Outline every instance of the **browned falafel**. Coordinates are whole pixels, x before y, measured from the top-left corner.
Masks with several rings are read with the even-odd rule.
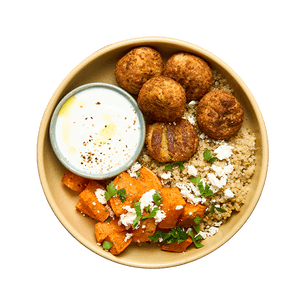
[[[139,93],[137,101],[140,108],[145,115],[152,118],[153,120],[165,122],[172,122],[182,117],[183,116],[186,104],[186,95],[185,91],[181,85],[177,82],[170,78],[162,76],[158,76],[150,79],[145,83]]]
[[[207,63],[201,58],[191,54],[183,52],[181,52],[171,56],[167,62],[162,75],[172,78],[181,84],[185,88],[187,99],[187,103],[193,100],[198,101],[202,98],[203,95],[210,91],[211,86],[213,78],[211,69]]]
[[[199,138],[194,128],[188,120],[184,119],[181,119],[176,122],[170,123],[157,122],[153,124],[148,126],[147,130],[146,139],[147,152],[153,159],[160,163],[164,163],[178,161],[187,161],[194,155],[197,150]]]
[[[203,96],[198,105],[196,117],[198,126],[201,131],[206,134],[210,137],[214,139],[228,139],[237,133],[241,127],[244,120],[244,114],[242,106],[234,96],[230,93],[225,91],[219,90],[210,91],[210,92]]]
[[[154,49],[150,47],[143,46],[143,47],[134,48],[121,58],[117,63],[115,69],[115,74],[117,82],[121,87],[130,93],[137,95],[143,84],[149,79],[155,76],[161,75],[163,71],[164,66],[162,58],[160,53]]]

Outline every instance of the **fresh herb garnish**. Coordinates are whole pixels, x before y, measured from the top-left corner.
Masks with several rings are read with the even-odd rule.
[[[200,229],[199,223],[200,224],[202,220],[200,217],[201,216],[197,216],[194,220],[194,221],[196,225],[193,226],[193,229],[197,232],[195,233],[199,233]]]
[[[157,212],[159,209],[158,207],[155,207],[148,216],[143,216],[141,219],[141,221],[143,221],[149,218],[153,218],[155,217]]]
[[[160,206],[161,202],[163,199],[161,196],[161,195],[159,190],[156,190],[152,197],[154,202],[157,206]]]
[[[207,150],[204,151],[203,155],[204,159],[210,163],[212,163],[217,159],[216,157],[212,157],[211,155],[211,151],[207,149]]]
[[[136,171],[137,178],[138,177],[140,177],[141,173],[140,171]]]
[[[178,162],[174,162],[166,165],[165,168],[166,170],[171,171],[173,170],[174,165],[178,165],[180,170],[183,170],[184,168],[183,162],[179,161]]]
[[[119,189],[117,192],[117,194],[122,202],[125,202],[126,200],[127,195],[126,192],[125,188],[121,188],[123,189]]]
[[[163,164],[158,163],[152,160],[149,164],[150,167],[153,163],[154,164],[157,166],[163,166]]]
[[[162,232],[164,231],[159,230],[153,235],[152,236],[148,236],[151,241],[156,242],[161,238],[163,240],[163,244],[170,244],[176,242],[179,244],[180,243],[187,239],[188,237],[187,233],[179,226],[177,226],[176,229],[174,229],[172,228],[168,233]]]
[[[103,249],[108,250],[113,246],[113,243],[112,243],[108,241],[104,241],[103,244]]]
[[[112,221],[112,219],[113,218],[109,217],[105,220],[104,219],[104,223],[108,223]]]
[[[194,244],[197,248],[201,248],[205,246],[204,245],[198,242],[201,240],[202,240],[202,236],[201,235],[197,235],[195,238],[192,230],[188,232],[188,235],[190,235],[192,239]]]
[[[105,197],[107,201],[112,197],[116,195],[118,195],[121,201],[124,202],[126,201],[127,193],[126,195],[126,190],[124,188],[117,190],[116,189],[114,183],[111,181],[107,186],[106,190],[108,190],[105,193]]]
[[[142,215],[141,208],[140,204],[142,204],[138,201],[137,203],[134,199],[134,208],[136,212],[136,217],[133,222],[132,227],[134,229],[140,220]]]
[[[200,192],[200,195],[197,195],[202,197],[209,196],[214,196],[210,188],[207,184],[204,187],[202,180],[201,182],[201,177],[195,177],[191,179],[191,182],[195,184],[197,184],[198,187]]]
[[[210,210],[211,215],[212,214],[214,214],[214,210],[218,210],[216,211],[223,213],[228,212],[226,210],[219,207],[216,207],[214,202]]]
[[[112,181],[107,185],[106,189],[107,191],[105,193],[105,197],[107,201],[112,197],[116,195],[117,193],[117,191],[113,182]]]

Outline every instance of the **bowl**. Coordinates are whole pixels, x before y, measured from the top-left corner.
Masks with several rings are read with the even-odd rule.
[[[98,180],[102,180],[111,178],[126,170],[134,164],[141,152],[144,145],[146,129],[144,117],[135,100],[129,93],[117,86],[100,82],[96,82],[82,85],[74,89],[65,96],[58,104],[53,113],[50,124],[50,139],[53,150],[61,163],[69,170],[80,176],[90,179]],[[131,128],[127,127],[133,125],[134,120],[137,123]],[[85,157],[94,153],[94,157]],[[112,150],[108,150],[110,142]],[[125,146],[126,144],[129,150],[127,152]],[[116,153],[113,154],[113,145]],[[123,118],[127,115],[127,119]],[[69,134],[70,140],[67,137]],[[76,135],[71,137],[72,134]]]
[[[268,166],[268,142],[265,124],[257,103],[249,89],[233,69],[220,59],[205,49],[190,43],[176,39],[161,37],[143,37],[123,41],[109,45],[97,51],[85,59],[69,73],[56,90],[50,100],[44,113],[39,130],[37,145],[37,162],[40,179],[44,192],[50,206],[60,222],[77,240],[89,249],[102,257],[124,265],[143,268],[162,268],[176,266],[194,261],[209,254],[227,242],[244,224],[250,216],[259,200],[266,178]],[[198,249],[193,246],[189,247],[185,253],[181,254],[162,251],[157,244],[137,244],[133,243],[117,257],[97,246],[94,231],[94,225],[96,221],[87,217],[83,217],[74,209],[78,199],[78,195],[61,184],[61,179],[66,169],[58,159],[52,148],[48,132],[52,115],[57,105],[64,96],[74,89],[82,85],[95,82],[102,82],[117,85],[114,73],[115,66],[118,60],[132,48],[145,45],[157,49],[162,55],[165,63],[172,54],[182,51],[188,52],[201,57],[209,64],[211,68],[215,69],[225,77],[233,90],[236,98],[241,100],[245,115],[245,124],[256,134],[256,171],[252,177],[246,202],[242,207],[240,212],[233,215],[225,224],[221,226],[219,232],[211,238],[205,239],[203,248]]]

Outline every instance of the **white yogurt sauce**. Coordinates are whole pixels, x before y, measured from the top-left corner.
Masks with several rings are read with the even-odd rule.
[[[58,113],[55,129],[55,134],[58,147],[62,154],[69,162],[73,166],[87,173],[97,174],[110,172],[126,164],[134,154],[140,139],[140,129],[139,120],[136,111],[124,96],[113,90],[101,87],[93,87],[79,92],[67,100]]]

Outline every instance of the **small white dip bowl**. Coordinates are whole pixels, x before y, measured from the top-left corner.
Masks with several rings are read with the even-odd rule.
[[[115,85],[97,82],[83,85],[73,90],[69,93],[59,102],[54,111],[51,119],[49,132],[52,147],[56,155],[62,164],[69,170],[80,176],[91,179],[99,180],[111,178],[126,170],[135,162],[143,147],[145,139],[145,123],[144,118],[134,98],[128,93]]]

